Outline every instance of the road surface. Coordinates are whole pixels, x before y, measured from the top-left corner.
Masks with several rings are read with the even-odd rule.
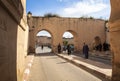
[[[102,81],[102,80],[83,70],[74,65],[73,65],[66,61],[60,58],[53,54],[47,53],[49,54],[41,54],[39,55],[37,54],[34,59],[33,65],[31,69],[31,72],[29,77],[29,81]]]
[[[51,49],[46,46],[44,46],[42,50],[41,46],[39,46],[37,47],[36,48],[35,52],[38,53],[47,53],[51,52]]]

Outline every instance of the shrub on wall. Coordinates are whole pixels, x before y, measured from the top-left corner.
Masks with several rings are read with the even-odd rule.
[[[43,16],[45,17],[61,17],[57,14],[48,13]]]

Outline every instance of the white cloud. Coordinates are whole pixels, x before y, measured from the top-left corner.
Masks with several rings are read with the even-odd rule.
[[[46,36],[51,37],[50,33],[46,31],[42,30],[43,31],[38,32],[36,36]],[[68,38],[74,37],[73,36],[70,32],[66,32],[63,34],[63,37]]]
[[[76,2],[69,6],[62,9],[61,9],[59,13],[62,15],[60,16],[69,17],[78,17],[88,15],[89,16],[91,14],[95,14],[93,13],[104,11],[102,10],[108,9],[106,10],[110,9],[109,5],[111,5],[109,3],[105,3],[104,0],[84,0]],[[109,11],[108,14],[110,13]]]
[[[58,0],[56,1],[62,2],[64,0]]]
[[[51,37],[50,33],[46,31],[43,30],[39,32],[39,34],[38,32],[36,36],[46,36]]]
[[[69,32],[65,32],[63,35],[63,37],[68,38],[72,38],[74,36]]]
[[[67,2],[71,0],[58,0],[56,1],[63,2]]]

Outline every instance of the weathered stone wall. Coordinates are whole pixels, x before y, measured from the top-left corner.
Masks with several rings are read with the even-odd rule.
[[[111,14],[110,18],[109,23],[110,37],[111,49],[112,50],[114,54],[113,55],[113,62],[112,60],[113,64],[112,67],[113,65],[112,71],[113,69],[112,74],[112,81],[120,81],[120,0],[110,0],[111,2]]]
[[[25,11],[25,7],[26,5],[25,0],[0,0],[0,81],[22,81],[22,77],[24,68],[24,63],[25,55],[27,55],[27,49],[28,27],[26,22]]]
[[[49,18],[45,17],[37,17],[31,16],[33,17],[28,18],[28,23],[30,27],[31,31],[30,32],[30,47],[34,48],[33,49],[32,51],[34,52],[35,40],[36,35],[39,31],[43,30],[47,30],[52,36],[52,43],[53,51],[56,51],[56,48],[58,44],[63,42],[62,39],[64,32],[68,31],[74,35],[74,44],[77,51],[81,50],[84,42],[86,42],[91,48],[91,45],[94,39],[94,37],[99,36],[101,38],[102,42],[104,42],[106,38],[105,31],[105,21],[96,19],[88,19],[72,18],[50,17]]]
[[[38,45],[51,45],[51,38],[50,38],[46,36],[37,36],[36,43]]]

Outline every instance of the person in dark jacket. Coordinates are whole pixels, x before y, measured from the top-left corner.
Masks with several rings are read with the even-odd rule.
[[[103,44],[103,51],[108,51],[109,49],[109,43],[108,45],[105,41]]]
[[[69,44],[67,46],[67,50],[69,56],[71,53],[71,48]]]
[[[43,51],[44,46],[42,44],[41,48]]]
[[[61,53],[61,46],[59,42],[58,49],[58,53]]]
[[[84,43],[83,50],[83,54],[84,54],[86,59],[88,59],[89,55],[88,51],[89,53],[89,48],[87,44]]]

